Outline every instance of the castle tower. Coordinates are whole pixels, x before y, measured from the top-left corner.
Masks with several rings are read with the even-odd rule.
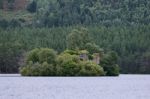
[[[93,56],[93,62],[97,64],[100,64],[100,54],[98,53],[94,53]]]

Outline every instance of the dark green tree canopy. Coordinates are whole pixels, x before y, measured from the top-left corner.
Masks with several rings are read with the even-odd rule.
[[[37,2],[34,0],[28,5],[27,9],[29,12],[34,13],[37,11]]]
[[[67,40],[67,45],[68,49],[69,49],[73,50],[78,49],[82,50],[85,49],[85,45],[90,42],[91,42],[91,40],[89,36],[88,32],[85,28],[81,28],[81,30],[74,30],[68,35]]]

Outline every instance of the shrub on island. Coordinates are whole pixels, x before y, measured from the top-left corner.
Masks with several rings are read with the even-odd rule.
[[[82,60],[80,57],[80,51],[75,51],[67,50],[62,53],[61,54],[57,56],[56,52],[54,50],[46,48],[41,48],[43,49],[35,49],[29,52],[27,56],[26,66],[23,66],[20,70],[21,75],[24,76],[101,76],[105,75],[105,73],[103,69],[104,68],[99,65],[98,65],[92,61],[88,60]]]
[[[26,76],[54,76],[57,74],[55,73],[56,69],[55,71],[56,65],[55,66],[56,62],[56,58],[57,54],[53,49],[43,48],[37,49],[37,48],[32,50],[28,53],[27,54],[26,58],[26,62],[25,66],[21,67],[20,70],[21,75]]]

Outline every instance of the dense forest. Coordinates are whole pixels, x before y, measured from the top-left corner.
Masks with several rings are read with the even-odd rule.
[[[94,42],[106,51],[112,50],[117,52],[119,57],[118,64],[120,65],[122,73],[150,73],[150,0],[29,0],[26,11],[3,11],[2,4],[0,1],[0,51],[0,73],[9,73],[18,72],[18,67],[21,66],[24,60],[23,57],[26,52],[34,48],[46,47],[55,49],[56,51],[60,52],[64,51],[67,47],[66,42],[66,37],[73,29],[77,29],[81,27],[87,28]]]
[[[99,24],[107,26],[124,25],[131,25],[144,24],[146,25],[150,23],[150,1],[148,0],[32,0],[28,0],[30,1],[27,7],[27,10],[32,13],[35,13],[34,16],[32,23],[29,24],[31,25],[41,27],[50,27],[67,26],[81,24],[87,25],[92,24]],[[19,23],[23,23],[27,20],[21,17],[18,20],[14,17],[11,19],[14,20],[19,24]],[[1,21],[4,21],[2,17]],[[4,24],[5,23],[3,22],[2,26]],[[5,25],[7,25],[6,21]],[[32,17],[27,17],[30,18]]]

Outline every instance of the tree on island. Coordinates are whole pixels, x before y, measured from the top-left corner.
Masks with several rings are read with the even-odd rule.
[[[118,76],[119,74],[119,68],[116,63],[117,61],[117,57],[115,53],[107,54],[104,53],[100,48],[100,47],[95,44],[90,37],[87,30],[83,28],[82,28],[78,30],[74,30],[68,35],[67,40],[67,47],[69,48],[60,54],[58,56],[55,51],[51,49],[45,48],[43,48],[35,49],[29,52],[26,58],[26,65],[20,69],[21,74],[24,76],[105,76],[103,75],[110,76]],[[100,59],[102,59],[102,62],[94,62],[93,60],[95,56],[94,52],[99,54],[101,58],[97,58],[100,60],[97,61],[101,61]]]

